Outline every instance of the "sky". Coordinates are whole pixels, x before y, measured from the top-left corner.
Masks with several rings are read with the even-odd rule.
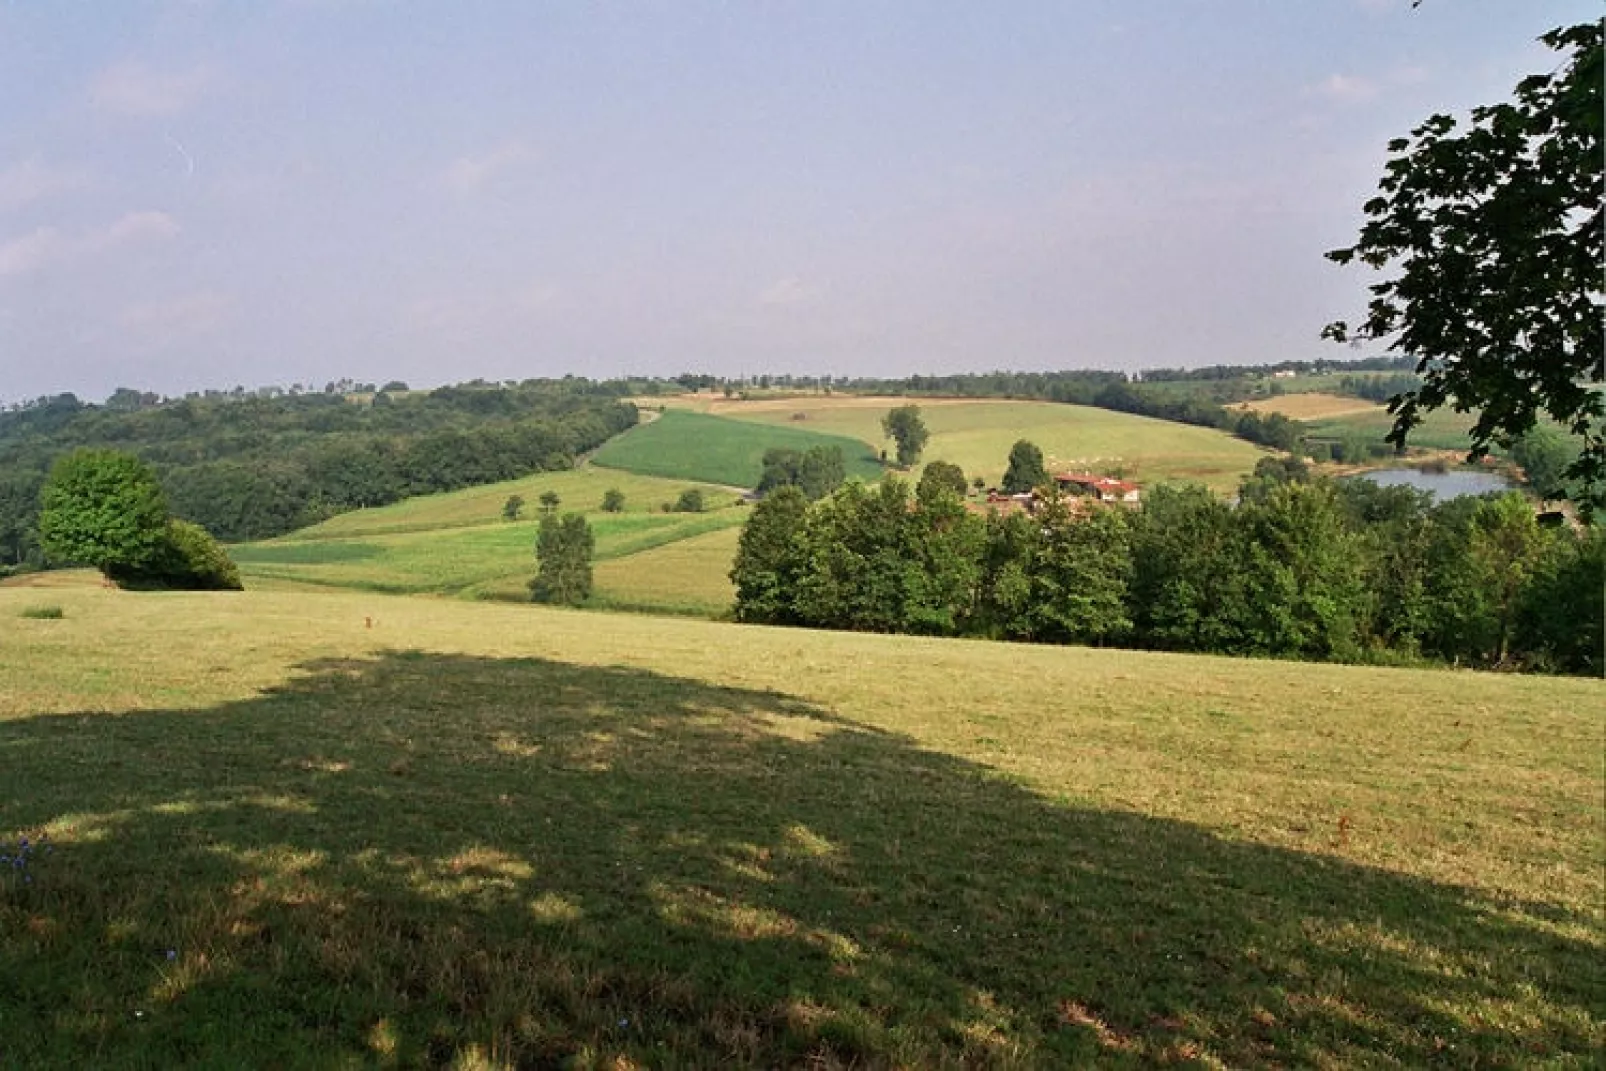
[[[1353,240],[1386,158],[1385,144],[1427,116],[1505,99],[1520,76],[1557,65],[1535,38],[1549,28],[1600,16],[1599,4],[1568,0],[1170,0],[527,3],[286,0],[86,3],[0,0],[0,404],[68,390],[98,401],[120,385],[167,394],[244,385],[404,380],[414,385],[566,375],[900,375],[1000,369],[1147,368],[1356,356],[1318,338],[1323,324],[1362,311],[1367,273],[1330,264],[1321,254]]]

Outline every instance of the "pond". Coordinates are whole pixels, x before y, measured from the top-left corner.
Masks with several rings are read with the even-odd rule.
[[[1381,486],[1409,486],[1430,492],[1436,499],[1441,500],[1467,495],[1476,495],[1513,489],[1518,486],[1505,476],[1492,472],[1464,469],[1455,469],[1439,472],[1410,468],[1393,468],[1361,473],[1358,478],[1365,478]]]

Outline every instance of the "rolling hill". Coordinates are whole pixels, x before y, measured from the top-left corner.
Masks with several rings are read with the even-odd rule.
[[[585,512],[596,538],[595,559],[607,577],[606,563],[740,525],[747,515],[730,491],[712,485],[667,480],[587,467],[411,499],[389,506],[351,512],[277,539],[230,546],[248,586],[348,588],[402,594],[431,594],[527,600],[526,584],[537,568],[534,555],[540,495],[549,492],[559,495],[559,510]],[[602,581],[597,596],[629,608],[717,614],[727,606],[729,559],[712,574],[656,575],[650,568],[618,574],[641,578],[645,588],[638,592],[614,580]],[[706,509],[700,513],[664,512],[683,490],[694,487],[703,492]],[[625,510],[613,514],[600,509],[603,494],[612,488],[625,494]],[[502,518],[503,505],[512,494],[525,500],[523,519],[511,522]]]
[[[916,403],[931,434],[923,460],[945,460],[959,465],[968,476],[981,476],[991,485],[1001,480],[1012,444],[1023,437],[1039,445],[1052,465],[1067,469],[1120,470],[1139,482],[1190,481],[1203,483],[1221,493],[1230,493],[1266,451],[1215,430],[1077,405],[977,399],[912,399],[835,394],[756,399],[751,401],[704,398],[695,402],[708,416],[787,429],[803,428],[858,440],[877,452],[888,443],[879,427],[882,416],[895,405]],[[627,442],[647,429],[636,429],[613,441]]]

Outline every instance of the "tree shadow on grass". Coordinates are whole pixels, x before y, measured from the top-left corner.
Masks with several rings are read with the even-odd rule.
[[[1497,904],[1475,892],[1325,858],[1228,840],[1186,823],[1052,802],[982,768],[780,695],[728,689],[632,669],[402,652],[304,667],[303,677],[259,697],[207,710],[34,718],[0,723],[0,831],[56,827],[54,853],[33,855],[31,883],[0,882],[0,1062],[78,1066],[445,1064],[474,1054],[511,1065],[776,1066],[1057,1066],[1221,1059],[1232,1064],[1429,1063],[1494,1065],[1586,1057],[1601,1036],[1598,948],[1582,919],[1540,919],[1537,905]]]

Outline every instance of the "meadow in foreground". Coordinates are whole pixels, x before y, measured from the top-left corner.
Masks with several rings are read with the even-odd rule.
[[[454,1064],[462,1066],[1066,1066],[1080,1063],[1586,1065],[1602,1040],[1600,682],[1281,663],[751,628],[703,622],[346,594],[137,595],[61,584],[0,588],[0,842],[45,844],[0,883],[0,1060],[27,1066]],[[56,620],[21,616],[46,601],[63,610]]]

